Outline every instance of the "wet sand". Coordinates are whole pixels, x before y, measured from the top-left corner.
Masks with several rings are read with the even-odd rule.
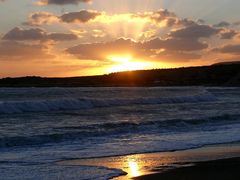
[[[96,158],[84,159],[79,159],[57,162],[61,165],[102,166],[109,168],[119,169],[125,172],[126,175],[121,176],[113,179],[116,180],[123,180],[134,179],[141,180],[146,179],[146,180],[150,179],[173,180],[214,180],[212,179],[221,180],[240,180],[240,157],[240,144],[224,144],[220,145],[215,145],[198,148],[194,149],[171,152],[148,153],[142,154],[138,154],[118,156]]]
[[[141,176],[133,179],[138,180],[155,180],[159,179],[164,180],[240,180],[240,158],[229,158],[231,159],[217,160],[213,161],[201,162],[197,163],[192,166],[188,167],[182,167],[164,172],[154,174],[146,175]]]

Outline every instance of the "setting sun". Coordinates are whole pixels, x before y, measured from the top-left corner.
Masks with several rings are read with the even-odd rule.
[[[112,179],[116,180],[137,179],[151,179],[170,180],[183,179],[206,180],[240,180],[240,41],[240,19],[239,14],[240,0],[77,0],[0,0],[0,163],[0,180],[15,180],[19,179],[38,180],[59,179],[63,180],[76,179]]]
[[[110,56],[106,59],[108,59],[114,62],[122,63],[126,63],[132,60],[132,56],[128,55],[124,56]]]
[[[138,61],[133,60],[132,56],[128,55],[126,56],[110,56],[107,58],[115,63],[115,64],[111,66],[111,68],[109,70],[110,74],[112,72],[131,71],[145,69],[149,68],[150,67],[150,63]]]

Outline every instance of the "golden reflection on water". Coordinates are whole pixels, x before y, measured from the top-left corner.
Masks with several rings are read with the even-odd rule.
[[[140,176],[141,175],[139,166],[136,160],[133,159],[129,159],[128,162],[129,172],[129,176],[134,177]]]
[[[160,170],[173,165],[176,166],[176,163],[191,162],[195,162],[201,160],[201,161],[206,160],[212,160],[222,158],[223,154],[227,154],[230,156],[234,155],[239,156],[240,147],[238,145],[230,148],[225,145],[220,146],[216,146],[204,147],[200,149],[194,149],[182,151],[160,153],[140,154],[124,156],[120,156],[101,158],[97,158],[83,159],[63,161],[57,164],[64,165],[68,165],[95,166],[99,167],[100,166],[109,167],[107,168],[121,169],[128,174],[118,177],[114,178],[114,180],[128,180],[134,177],[154,173]]]

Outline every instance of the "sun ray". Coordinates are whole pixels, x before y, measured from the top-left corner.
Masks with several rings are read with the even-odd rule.
[[[149,63],[145,61],[139,61],[133,60],[133,58],[131,55],[119,56],[114,55],[116,56],[111,55],[113,56],[108,56],[108,59],[112,61],[114,64],[108,69],[109,73],[116,72],[126,71],[130,71],[146,69],[151,67],[151,63]]]

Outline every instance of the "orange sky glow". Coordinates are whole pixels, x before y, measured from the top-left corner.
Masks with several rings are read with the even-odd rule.
[[[193,1],[184,0],[182,6],[179,6],[179,1],[153,0],[125,0],[118,3],[114,0],[107,0],[103,2],[99,0],[86,1],[78,0],[61,1],[49,0],[22,1],[6,0],[0,2],[0,77],[33,76],[58,77],[95,75],[106,74],[114,72],[144,69],[169,68],[192,66],[207,65],[219,62],[239,60],[240,53],[240,40],[238,12],[235,8],[240,2],[221,1],[196,1],[194,6]],[[229,9],[233,10],[225,17],[223,13]],[[9,9],[17,13],[10,14]],[[203,13],[204,8],[208,7],[207,11]],[[183,10],[184,4],[188,6]]]

